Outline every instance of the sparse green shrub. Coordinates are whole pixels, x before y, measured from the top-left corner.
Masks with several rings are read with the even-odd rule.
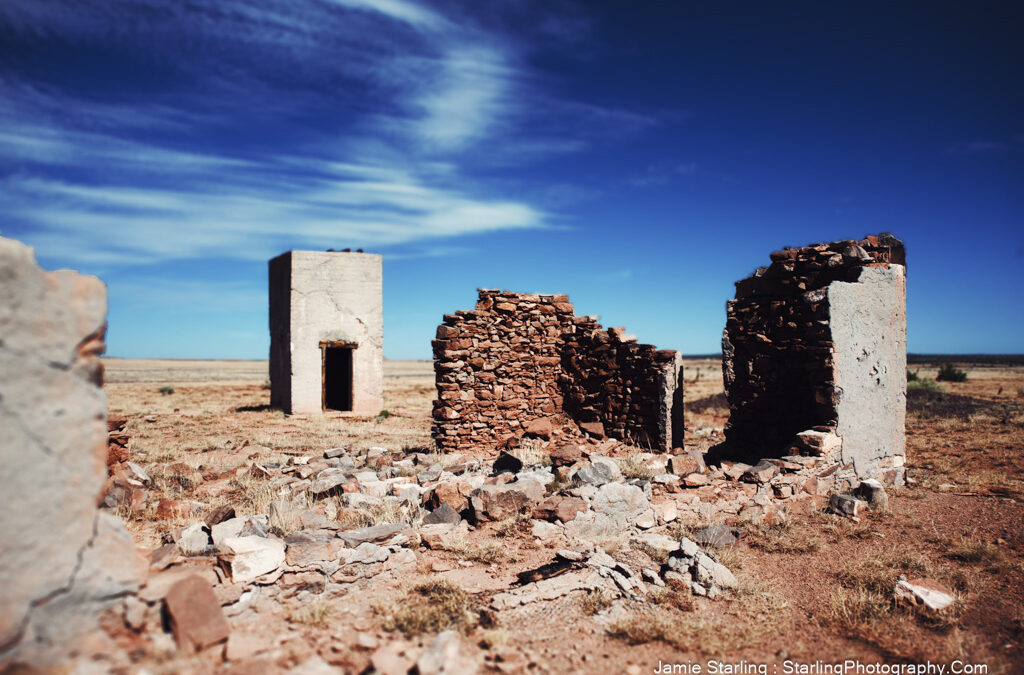
[[[920,380],[920,379],[917,373],[908,369],[906,378],[908,383],[912,382],[916,382]]]
[[[392,415],[388,410],[384,409],[379,412],[375,420],[378,424],[379,423],[388,418]]]
[[[946,363],[941,366],[936,377],[936,381],[963,382],[967,380],[967,374],[965,371],[958,369],[951,363]]]
[[[943,392],[942,386],[933,380],[925,378],[921,378],[913,380],[908,380],[907,387],[908,390],[918,390],[936,392]]]
[[[175,391],[173,387],[168,385],[164,385],[159,388],[158,392],[163,395],[172,395]]]

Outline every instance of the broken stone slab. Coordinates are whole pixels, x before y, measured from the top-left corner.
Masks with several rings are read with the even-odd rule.
[[[374,544],[368,541],[365,541],[357,546],[352,553],[348,551],[343,552],[347,564],[354,563],[366,564],[381,563],[387,561],[390,554],[388,548]]]
[[[469,507],[469,496],[475,488],[468,481],[460,480],[452,480],[439,483],[423,495],[423,505],[431,509],[436,509],[442,504],[447,504],[457,512],[461,512]]]
[[[748,469],[741,475],[740,480],[744,482],[763,484],[767,483],[779,473],[779,467],[767,460],[763,460]]]
[[[535,466],[519,472],[515,476],[515,481],[533,480],[539,482],[544,486],[554,480],[554,473],[550,467],[544,466]]]
[[[428,525],[441,523],[456,524],[462,520],[460,514],[448,504],[444,503],[433,511],[428,513],[423,519],[423,523]]]
[[[342,491],[342,486],[350,480],[344,472],[340,472],[326,476],[323,476],[312,482],[308,489],[308,493],[315,498],[322,498],[335,495]]]
[[[654,550],[662,553],[667,554],[677,551],[680,547],[680,542],[673,538],[663,534],[655,533],[642,533],[636,539],[637,542]]]
[[[406,523],[383,523],[373,526],[337,532],[337,537],[343,541],[348,548],[355,548],[361,544],[367,542],[380,544],[385,543],[390,543],[411,531],[411,527]]]
[[[324,451],[322,456],[326,459],[332,459],[341,457],[347,454],[350,448],[343,446],[338,447],[332,448]]]
[[[424,545],[428,548],[434,550],[445,550],[451,548],[453,544],[463,539],[468,531],[468,527],[464,520],[456,524],[435,524],[425,525],[419,528],[419,534]]]
[[[870,508],[883,511],[888,509],[888,496],[884,487],[881,482],[875,479],[866,479],[861,482],[856,491],[857,495],[863,498],[868,504]]]
[[[693,473],[702,473],[706,471],[706,467],[703,455],[699,451],[691,450],[682,454],[670,455],[668,463],[668,470],[672,473],[678,476],[683,476]]]
[[[679,550],[684,558],[691,560],[695,559],[697,555],[700,551],[700,547],[695,542],[688,538],[684,537],[680,540]]]
[[[737,537],[740,532],[737,528],[721,525],[716,525],[703,528],[693,533],[693,540],[703,546],[711,546],[718,547],[730,545],[737,541]]]
[[[337,561],[345,543],[335,538],[325,538],[309,541],[304,541],[288,537],[285,541],[287,546],[285,554],[285,560],[288,565],[294,567],[306,567],[320,564],[324,562]]]
[[[251,536],[259,536],[264,537],[268,536],[267,520],[266,516],[261,515],[257,516],[245,516],[232,518],[216,524],[211,527],[211,537],[214,547],[218,546],[225,540],[232,537]]]
[[[213,509],[205,516],[204,521],[208,527],[212,528],[213,526],[235,517],[235,510],[233,506],[229,505],[223,505]]]
[[[594,422],[581,422],[576,425],[586,434],[600,440],[605,438],[606,434],[604,426],[601,422],[598,421]]]
[[[833,431],[823,431],[812,429],[801,432],[795,436],[799,448],[805,451],[816,455],[829,456],[841,450],[842,446],[842,439]]]
[[[491,607],[499,611],[523,605],[557,599],[575,591],[583,591],[606,590],[618,595],[613,581],[604,578],[594,569],[585,569],[547,578],[525,585],[519,588],[497,594],[492,598]]]
[[[691,488],[700,487],[706,485],[710,482],[710,478],[705,473],[694,472],[686,475],[682,478],[682,482],[686,487]]]
[[[247,582],[276,571],[285,562],[285,543],[279,540],[255,536],[228,537],[218,546],[218,558],[228,567],[233,583]]]
[[[635,522],[636,518],[650,507],[649,503],[642,489],[634,485],[629,485],[618,483],[606,483],[600,487],[593,500],[592,508],[595,513],[609,517],[623,528],[627,527]]]
[[[470,498],[470,503],[475,518],[479,521],[493,521],[502,520],[528,510],[543,498],[545,491],[544,485],[537,481],[529,480],[497,485],[484,485],[473,492]]]
[[[549,456],[554,467],[567,467],[573,465],[582,458],[582,449],[580,445],[576,443],[563,443],[549,452]]]
[[[695,580],[709,590],[713,587],[733,589],[738,586],[738,581],[731,571],[726,567],[712,558],[702,551],[698,551],[694,565],[690,568]]]
[[[538,418],[527,423],[524,428],[524,434],[529,437],[536,437],[546,439],[550,438],[553,428],[552,422],[550,418]]]
[[[568,497],[553,495],[543,500],[533,508],[532,514],[534,518],[549,521],[569,522],[579,514],[587,510],[587,502],[579,497]]]
[[[748,464],[740,462],[736,462],[732,463],[723,463],[722,470],[724,475],[731,480],[736,481],[740,480],[741,476],[745,474],[752,466]]]
[[[649,508],[637,516],[634,522],[635,526],[642,529],[650,529],[656,526],[657,522],[656,516],[654,510]]]
[[[570,471],[569,478],[585,483],[598,486],[613,482],[622,481],[622,474],[617,462],[611,458],[596,456],[592,456],[589,461],[577,469]]]
[[[950,589],[936,581],[928,578],[921,578],[910,580],[900,578],[893,593],[897,601],[912,607],[923,609],[930,612],[941,612],[954,603],[955,597]]]
[[[205,523],[198,522],[175,531],[169,535],[172,541],[176,544],[183,555],[188,556],[205,555],[209,550],[211,546],[210,537],[206,530]]]
[[[176,582],[167,592],[164,601],[171,630],[179,649],[188,652],[195,652],[227,640],[230,634],[230,628],[209,582],[197,575],[190,574]]]
[[[443,472],[443,468],[440,463],[436,463],[417,473],[417,481],[421,486],[438,480]]]
[[[829,499],[829,509],[836,514],[853,518],[858,518],[866,507],[867,503],[851,495],[839,494],[833,493]]]
[[[560,529],[558,525],[542,520],[532,520],[531,535],[538,539],[545,540],[556,536],[560,533]]]

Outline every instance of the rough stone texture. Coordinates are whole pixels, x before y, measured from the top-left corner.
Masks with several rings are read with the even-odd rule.
[[[65,662],[75,651],[77,642],[96,626],[96,617],[102,610],[119,603],[141,583],[134,542],[118,519],[98,513],[97,503],[107,475],[108,440],[105,396],[101,389],[102,367],[98,358],[105,348],[106,289],[98,279],[66,270],[47,273],[37,266],[32,249],[13,240],[0,238],[0,415],[0,461],[0,488],[8,505],[0,522],[0,579],[0,667],[18,661],[43,666]]]
[[[727,454],[744,461],[795,454],[822,454],[841,463],[851,479],[878,477],[886,483],[903,483],[906,370],[905,253],[902,242],[888,233],[855,241],[849,240],[772,252],[772,263],[737,283],[736,297],[727,304],[727,323],[723,338],[723,372],[732,415],[726,427]],[[824,439],[820,449],[809,447],[808,440]],[[838,443],[824,443],[834,431]]]
[[[433,343],[438,397],[434,405],[433,437],[439,450],[455,450],[494,445],[529,434],[545,437],[552,427],[543,420],[559,422],[567,417],[592,435],[603,435],[663,450],[683,445],[681,360],[677,353],[638,343],[619,328],[603,329],[592,316],[577,317],[566,295],[539,295],[480,289],[476,309],[445,316]]]
[[[168,591],[164,599],[170,626],[179,649],[188,652],[198,651],[228,639],[230,633],[230,629],[222,611],[221,606],[209,582],[200,576],[191,574],[176,582]]]
[[[382,259],[380,255],[352,252],[289,251],[269,261],[271,405],[296,413],[320,413],[324,408],[322,380],[324,364],[321,342],[353,342],[351,411],[356,413],[376,415],[383,407],[383,380]]]

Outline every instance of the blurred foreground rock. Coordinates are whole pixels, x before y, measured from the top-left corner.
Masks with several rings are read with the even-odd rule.
[[[9,505],[0,521],[0,579],[0,670],[19,663],[42,667],[58,667],[81,655],[87,640],[95,650],[97,618],[102,611],[118,603],[139,587],[145,564],[139,564],[134,543],[118,518],[97,511],[98,499],[107,477],[108,441],[106,398],[101,389],[102,367],[98,357],[105,349],[106,290],[98,279],[67,270],[46,272],[37,265],[33,250],[13,240],[0,238],[0,417],[0,455],[4,468],[0,478],[0,488]]]

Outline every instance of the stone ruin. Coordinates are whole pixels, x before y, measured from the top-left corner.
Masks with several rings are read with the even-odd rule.
[[[433,342],[437,395],[433,411],[433,436],[438,450],[455,451],[518,441],[529,429],[571,424],[595,438],[612,437],[640,446],[665,451],[682,445],[683,423],[681,358],[676,352],[638,343],[621,328],[603,329],[592,316],[575,316],[573,306],[565,295],[524,294],[481,288],[475,309],[445,316]]]
[[[0,238],[0,284],[5,296],[0,308],[0,450],[4,467],[0,475],[0,488],[9,506],[0,520],[0,579],[0,670],[18,663],[57,667],[78,656],[90,641],[94,650],[98,617],[139,588],[147,563],[136,555],[135,543],[119,518],[98,511],[97,502],[107,477],[108,441],[106,398],[101,389],[102,366],[98,357],[105,348],[106,289],[97,278],[65,270],[46,272],[37,266],[32,249],[12,240]]]
[[[723,337],[723,369],[730,414],[722,455],[747,461],[785,456],[816,455],[839,462],[835,479],[852,483],[877,477],[887,484],[902,484],[904,475],[906,371],[905,249],[901,241],[888,233],[856,241],[850,240],[780,250],[771,254],[771,265],[736,283],[736,297],[727,303],[727,322]]]
[[[376,414],[383,408],[383,381],[382,256],[360,252],[339,252],[289,251],[269,261],[269,300],[271,405],[290,413],[311,414],[333,411],[353,412],[368,415]]]

